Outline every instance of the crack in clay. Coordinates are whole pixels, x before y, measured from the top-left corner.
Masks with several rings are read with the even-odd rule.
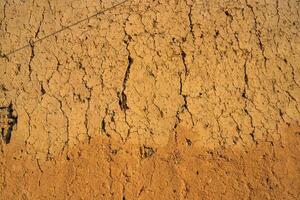
[[[258,30],[257,23],[258,25],[256,14],[255,14],[253,6],[251,6],[248,2],[248,0],[246,0],[246,4],[248,8],[250,8],[251,11],[254,19],[254,28],[255,34],[257,38],[259,45],[259,47],[261,51],[264,61],[264,66],[266,69],[267,63],[267,57],[265,55],[265,48],[262,41],[261,36],[261,32],[262,31]]]
[[[247,71],[247,64],[248,56],[245,61],[243,66],[244,80],[244,89],[242,95],[243,98],[248,99],[247,94],[247,90],[249,87],[249,85],[248,80],[249,82]]]
[[[45,10],[45,9],[44,7],[42,14],[42,18],[38,26],[38,28],[35,34],[35,38],[38,38],[38,36],[40,32],[41,27],[44,20]]]
[[[128,63],[124,77],[122,86],[122,90],[120,94],[119,92],[119,104],[122,111],[127,112],[125,111],[129,109],[129,108],[127,104],[127,96],[125,92],[126,88],[126,85],[129,78],[131,68],[133,61],[132,57],[131,57],[129,53],[128,58]]]
[[[0,21],[0,27],[2,27],[3,22],[6,18],[6,9],[8,2],[7,0],[6,0],[3,7],[3,16],[1,20]]]
[[[89,91],[89,96],[85,99],[87,99],[87,108],[85,112],[85,116],[84,123],[85,127],[88,140],[89,142],[91,138],[91,137],[89,133],[88,126],[88,112],[90,109],[90,103],[92,91],[93,88],[89,87],[87,81],[83,78],[87,76],[87,73],[85,67],[82,66],[82,64],[79,65],[81,65],[81,69],[83,69],[84,73],[85,73],[82,79],[82,81],[84,84],[85,88]]]
[[[131,68],[133,63],[133,59],[131,53],[129,49],[129,44],[132,38],[131,37],[125,30],[125,26],[124,29],[125,35],[123,40],[125,44],[125,48],[127,52],[127,65],[123,80],[122,84],[122,88],[121,93],[119,91],[117,94],[119,99],[119,103],[120,109],[124,112],[125,122],[128,127],[127,134],[125,138],[125,142],[126,141],[130,134],[131,129],[131,125],[128,123],[127,116],[127,111],[129,108],[127,104],[127,96],[125,92],[126,92],[127,83],[130,77]],[[120,138],[124,139],[123,137]]]
[[[173,127],[174,131],[176,129],[181,122],[180,115],[185,110],[189,113],[192,124],[193,127],[195,125],[192,113],[190,111],[188,106],[187,95],[184,95],[182,89],[183,91],[183,83],[181,75],[181,72],[179,75],[179,95],[182,96],[183,100],[184,101],[179,110],[177,110],[175,117],[176,117],[176,121],[174,126]]]
[[[28,65],[28,69],[29,75],[28,73],[29,80],[32,80],[32,76],[31,78],[32,72],[32,62],[35,56],[34,45],[31,40],[30,44],[31,52]]]
[[[15,125],[17,124],[18,120],[18,116],[15,115],[12,103],[10,103],[8,107],[0,107],[0,122],[1,134],[2,140],[6,143],[4,144],[9,144],[12,136],[12,132]]]
[[[189,73],[189,71],[186,61],[186,55],[185,51],[181,48],[181,58],[184,66],[185,74],[185,79],[186,77]]]
[[[187,6],[189,7],[188,15],[189,25],[190,32],[192,36],[194,42],[196,38],[196,36],[195,38],[194,27],[192,17],[192,5]]]

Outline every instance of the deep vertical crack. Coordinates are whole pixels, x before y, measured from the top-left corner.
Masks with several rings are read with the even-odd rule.
[[[127,66],[123,80],[121,93],[118,93],[119,100],[119,104],[122,111],[126,112],[127,108],[128,110],[129,108],[127,104],[127,96],[125,92],[126,90],[127,82],[129,78],[132,64],[133,64],[133,59],[131,55],[131,53],[129,49],[129,45],[131,38],[131,36],[126,33],[126,30],[124,30],[125,32],[124,42],[126,46],[125,47],[127,51],[128,55],[127,56]]]
[[[32,62],[35,56],[35,52],[34,48],[35,48],[33,43],[31,39],[30,43],[29,41],[31,50],[30,59],[28,64],[29,76],[29,80],[33,80],[31,79],[32,71]]]
[[[185,51],[181,48],[181,56],[182,62],[184,66],[185,74],[185,79],[186,77],[189,73],[189,69],[187,64],[186,61],[186,55]]]
[[[126,21],[124,24],[124,30],[125,34],[124,39],[125,46],[127,53],[127,65],[123,80],[121,93],[120,91],[117,93],[119,100],[119,104],[120,108],[124,113],[125,123],[126,123],[128,127],[127,134],[125,140],[129,137],[131,129],[131,127],[127,119],[127,111],[129,108],[127,102],[127,97],[126,93],[127,83],[130,77],[131,68],[133,63],[133,59],[131,55],[131,53],[129,49],[129,44],[132,38],[131,37],[126,31],[125,27],[126,25]],[[123,136],[122,138],[124,139]]]
[[[178,111],[176,113],[176,122],[173,128],[176,129],[178,125],[181,122],[180,115],[185,110],[189,113],[193,127],[195,125],[192,113],[190,111],[188,106],[188,102],[187,100],[188,96],[184,94],[183,93],[183,84],[182,75],[180,72],[179,77],[179,92],[180,96],[182,96],[184,102],[180,107]]]
[[[86,131],[86,134],[88,138],[88,141],[90,141],[91,137],[89,134],[88,125],[88,112],[90,108],[90,102],[92,94],[92,89],[94,88],[89,87],[87,81],[84,80],[84,79],[87,75],[87,73],[85,67],[85,65],[84,67],[80,61],[79,66],[80,67],[78,68],[83,69],[85,75],[83,76],[82,81],[85,87],[88,91],[89,94],[87,98],[86,97],[87,101],[87,107],[85,112],[85,116],[84,123]]]
[[[37,39],[40,32],[41,27],[44,20],[45,9],[44,7],[42,14],[42,18],[40,22],[37,30],[35,34],[35,38]]]
[[[253,118],[251,114],[250,114],[248,110],[247,105],[246,106],[244,109],[245,113],[249,116],[250,122],[250,123],[252,130],[249,135],[250,135],[254,143],[257,143],[255,137],[255,128],[253,122]]]
[[[125,92],[127,84],[127,82],[129,78],[131,68],[133,61],[132,56],[131,58],[130,54],[129,52],[128,59],[128,63],[124,77],[122,86],[122,90],[120,94],[119,92],[119,104],[122,111],[125,111],[130,108],[128,106],[127,103],[127,96]]]
[[[257,23],[258,25],[256,14],[255,14],[253,6],[251,6],[248,2],[248,0],[246,0],[246,4],[249,9],[250,9],[254,19],[254,28],[255,34],[257,38],[260,50],[261,50],[262,55],[264,59],[264,67],[266,68],[267,57],[265,55],[265,48],[261,39],[261,32],[262,31],[258,30]]]
[[[242,95],[242,97],[247,99],[247,88],[249,88],[248,81],[247,66],[247,57],[243,66],[244,80],[244,87]]]
[[[193,21],[192,18],[192,5],[187,6],[189,7],[188,19],[189,21],[189,29],[193,39],[193,42],[195,40],[194,27]]]
[[[250,120],[250,124],[252,129],[250,133],[250,135],[254,143],[255,142],[256,144],[255,133],[255,127],[253,123],[253,118],[251,114],[249,113],[248,106],[249,102],[251,102],[249,98],[248,97],[247,90],[249,87],[249,81],[248,77],[247,68],[248,57],[246,57],[243,67],[244,79],[244,87],[243,91],[242,96],[245,100],[245,104],[244,111],[246,113]]]

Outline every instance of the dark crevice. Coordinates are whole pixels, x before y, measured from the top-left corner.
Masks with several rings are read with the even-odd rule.
[[[1,83],[0,87],[0,91],[7,92],[8,90],[3,83],[2,85]]]
[[[142,159],[150,157],[154,155],[156,151],[151,147],[143,145],[143,147],[140,147],[140,154]]]
[[[173,129],[176,129],[177,127],[181,122],[180,116],[179,118],[180,112],[178,111],[177,110],[176,114],[175,118],[176,116],[176,121],[174,126]]]
[[[13,107],[11,103],[8,107],[0,107],[0,118],[1,134],[2,138],[5,143],[6,144],[10,143],[11,138],[12,134],[13,128],[17,123],[18,117],[13,114],[14,110],[13,111]]]
[[[29,78],[31,81],[32,67],[32,62],[34,58],[35,54],[33,41],[28,42],[30,43],[31,51],[30,58],[28,66],[29,74]]]
[[[39,24],[39,26],[35,34],[35,38],[38,38],[38,36],[40,32],[41,26],[44,20],[45,8],[44,9],[42,14],[42,18]]]
[[[106,122],[104,118],[103,118],[101,122],[101,129],[104,134],[108,137],[110,137],[110,134],[107,132],[106,127]]]
[[[217,38],[218,37],[220,33],[219,30],[215,30],[215,34],[214,37]]]
[[[192,141],[188,138],[185,138],[187,145],[190,146],[192,145]]]
[[[228,11],[227,10],[224,12],[226,16],[230,18],[231,22],[233,19],[233,18],[232,14]]]
[[[105,108],[105,115],[102,120],[100,126],[102,133],[103,134],[104,134],[108,137],[110,137],[110,135],[107,131],[107,128],[106,117],[108,114],[108,108]],[[111,119],[111,122],[114,122],[114,115],[112,115],[110,119]],[[115,112],[111,113],[114,114],[114,113]]]
[[[7,55],[3,53],[2,52],[0,49],[0,58],[3,58],[7,60],[8,62],[9,60],[9,59]]]
[[[117,92],[117,95],[119,99],[119,103],[120,109],[124,112],[125,122],[126,123],[128,127],[127,134],[125,138],[125,141],[126,141],[130,134],[131,128],[131,127],[127,119],[127,112],[126,112],[129,108],[127,102],[128,99],[127,98],[126,92],[127,82],[129,80],[131,69],[133,63],[133,59],[131,55],[131,51],[129,49],[129,45],[132,38],[126,31],[125,27],[126,25],[126,23],[124,23],[124,28],[125,36],[123,40],[127,53],[127,66],[124,77],[122,85],[122,89],[121,92]],[[123,137],[122,137],[121,135],[122,139],[124,139]],[[128,18],[127,21],[128,23]]]
[[[106,130],[106,124],[105,119],[102,119],[101,125],[101,129],[105,134]]]
[[[195,37],[193,24],[192,17],[192,6],[189,6],[189,11],[188,16],[189,22],[189,26],[191,34],[192,34],[193,40],[195,40]]]
[[[46,92],[44,88],[42,82],[41,85],[41,93],[42,95],[46,94]]]
[[[253,142],[257,143],[256,139],[255,138],[255,128],[253,124],[253,119],[249,112],[247,108],[244,109],[244,110],[247,115],[249,116],[250,120],[251,127],[254,129],[250,132],[249,136],[250,135],[253,141]]]
[[[127,104],[127,97],[125,92],[126,88],[127,81],[128,81],[131,68],[131,66],[133,62],[133,60],[129,54],[128,57],[128,64],[125,74],[122,86],[123,86],[121,93],[118,93],[119,99],[119,103],[121,110],[125,111],[129,108]]]
[[[186,55],[185,51],[181,49],[181,56],[184,67],[185,72],[185,76],[187,76],[189,74],[189,70],[186,62]]]
[[[189,109],[188,107],[187,96],[186,95],[182,95],[184,99],[184,101],[183,108],[189,113],[192,123],[193,127],[195,125],[194,122],[192,114]]]
[[[122,111],[126,112],[127,108],[128,110],[129,108],[127,104],[127,97],[125,92],[131,69],[131,67],[133,63],[133,58],[131,56],[129,48],[129,44],[132,39],[132,37],[126,33],[126,31],[125,30],[125,35],[124,42],[126,46],[126,49],[128,53],[127,61],[128,59],[127,66],[124,77],[122,86],[122,90],[120,94],[120,92],[118,92],[119,101],[119,105]]]
[[[178,125],[179,124],[181,123],[180,114],[185,110],[189,113],[193,127],[195,125],[192,113],[190,111],[188,105],[187,97],[188,97],[187,95],[183,94],[183,81],[180,73],[179,80],[179,84],[180,82],[179,89],[179,93],[181,97],[182,95],[184,102],[181,106],[180,108],[176,113],[176,122],[173,128],[176,129]]]
[[[246,58],[244,65],[243,64],[244,76],[244,89],[242,93],[242,97],[247,99],[247,90],[249,87],[248,82],[249,78],[248,80],[247,67],[247,60]]]

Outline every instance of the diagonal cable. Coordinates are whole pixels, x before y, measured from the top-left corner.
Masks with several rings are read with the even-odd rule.
[[[63,31],[77,25],[81,23],[97,16],[115,8],[125,3],[130,0],[125,0],[123,1],[118,3],[110,7],[100,11],[92,15],[78,21],[74,23],[64,27],[61,29],[47,35],[34,41],[29,42],[28,44],[13,50],[6,54],[1,55],[1,57],[6,57],[6,58],[11,55],[21,50],[34,45],[35,44],[42,41]]]

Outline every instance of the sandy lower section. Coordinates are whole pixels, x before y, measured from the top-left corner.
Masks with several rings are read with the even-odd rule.
[[[0,199],[80,199],[140,199],[300,199],[299,179],[300,75],[300,4],[298,0],[212,0],[128,0],[123,4],[73,26],[68,26],[120,2],[108,0],[28,0],[24,1],[0,0],[0,147],[0,178]],[[26,44],[26,48],[18,49]]]
[[[16,145],[7,146],[2,151],[2,155],[10,155],[1,158],[0,169],[1,199],[300,199],[300,128],[294,127],[284,131],[285,137],[280,143],[266,142],[242,150],[237,148],[227,149],[220,148],[211,150],[195,147],[194,133],[180,129],[176,135],[170,139],[167,146],[159,148],[153,148],[149,146],[140,147],[128,143],[124,145],[107,139],[95,138],[91,140],[89,144],[80,144],[74,149],[68,153],[43,162],[28,155],[24,155],[24,147]]]

